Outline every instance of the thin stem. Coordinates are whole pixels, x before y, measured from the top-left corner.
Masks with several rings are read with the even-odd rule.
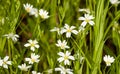
[[[103,74],[105,74],[105,73],[107,66],[105,66],[105,68],[103,70]]]

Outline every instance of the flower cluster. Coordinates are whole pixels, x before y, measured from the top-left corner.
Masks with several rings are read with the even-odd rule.
[[[72,56],[70,51],[67,51],[65,50],[71,48],[67,45],[67,41],[65,40],[61,41],[63,40],[58,39],[56,45],[58,47],[63,50],[57,53],[60,57],[56,60],[61,64],[62,64],[66,66],[66,65],[70,65],[72,60],[73,62],[75,60],[74,56]],[[73,29],[75,29],[75,26],[69,26],[68,24],[64,24],[66,25],[60,29],[60,28],[55,27],[54,29],[50,30],[50,31],[54,32],[52,31],[57,31],[58,34],[61,35],[64,33],[66,33],[66,38],[70,38],[72,33],[77,35],[78,33],[78,31]],[[65,66],[60,65],[60,67],[55,68],[55,71],[60,71],[60,74],[64,74],[68,73],[69,74],[73,74],[72,70],[73,71],[74,70],[67,68],[63,67]]]
[[[60,56],[57,60],[59,63],[64,62],[64,65],[70,65],[70,60],[75,60],[73,56],[69,54],[72,54],[68,51],[64,52],[66,53],[62,52],[58,52],[59,57]],[[67,67],[67,69],[60,65],[60,67],[55,68],[55,71],[60,71],[61,74],[66,74],[66,73],[70,74],[74,74],[72,73],[72,69],[68,69]],[[58,44],[55,45],[57,46],[64,50],[70,48],[70,47],[66,45],[67,43],[64,39],[62,43],[61,40],[58,40]]]
[[[25,60],[27,63],[28,61],[28,65],[25,63],[24,63],[20,65],[18,65],[18,68],[22,70],[23,71],[28,71],[29,67],[30,69],[34,63],[38,63],[40,60],[39,61],[40,55],[36,55],[35,53],[31,53],[31,54],[30,58],[26,57]],[[23,46],[28,47],[30,47],[30,50],[32,50],[32,52],[35,52],[35,48],[39,48],[41,46],[38,45],[38,41],[36,40],[31,40],[31,39],[27,41],[30,43],[27,43]],[[32,71],[32,74],[42,74],[40,73],[35,72],[37,71]]]
[[[77,28],[74,26],[70,26],[67,24],[65,24],[65,26],[61,28],[54,27],[54,28],[50,30],[52,32],[57,31],[58,35],[62,35],[62,34],[66,33],[66,38],[70,38],[72,33],[76,35],[78,34],[78,31],[73,29]]]
[[[18,68],[22,71],[28,71],[31,67],[32,69],[32,65],[35,63],[39,63],[40,59],[40,55],[39,55],[35,53],[36,49],[38,49],[40,47],[37,40],[35,39],[36,40],[29,39],[27,44],[26,42],[24,45],[24,47],[30,47],[31,53],[30,57],[25,57],[25,62],[23,64],[19,65],[18,64]],[[24,8],[25,9],[28,14],[29,12],[29,15],[34,15],[36,17],[40,16],[42,19],[46,19],[49,18],[48,12],[46,10],[42,9],[38,10],[38,9],[33,7],[33,5],[26,3],[27,4],[23,4]],[[32,74],[43,74],[39,72],[33,70],[31,73]]]
[[[92,26],[95,24],[93,20],[94,19],[93,15],[91,15],[90,9],[87,9],[83,8],[85,9],[80,9],[77,11],[82,12],[86,12],[84,14],[84,18],[83,16],[78,18],[78,20],[79,20],[83,21],[79,27],[79,32],[80,32],[84,31],[87,24],[91,25]]]
[[[64,52],[66,53],[62,52],[58,52],[58,54],[60,57],[56,60],[60,63],[64,62],[64,65],[70,65],[70,60],[75,60],[74,56],[70,55],[71,53],[68,51]],[[60,67],[55,68],[55,71],[60,71],[61,74],[66,74],[66,73],[70,74],[74,74],[72,73],[72,69],[66,68],[64,68],[64,67],[60,65]],[[67,44],[66,40],[63,40],[63,42],[60,40],[56,41],[58,42],[56,45],[56,46],[61,48],[63,50],[69,49],[70,48]]]
[[[65,40],[61,41],[63,40],[58,39],[56,45],[58,47],[63,50],[57,53],[60,57],[56,60],[61,64],[63,64],[61,65],[60,66],[60,67],[55,68],[55,71],[60,71],[60,74],[67,74],[65,73],[69,74],[73,74],[72,69],[66,68],[64,66],[68,65],[71,65],[71,61],[74,61],[75,60],[74,56],[72,56],[70,51],[68,49],[71,48],[67,45],[67,41]],[[87,24],[87,23],[93,26],[95,24],[94,21],[91,21],[95,18],[91,15],[90,14],[90,10],[88,9],[79,9],[80,12],[84,12],[88,13],[84,15],[86,17],[79,17],[79,20],[83,20],[82,24],[80,25],[82,26],[80,26],[78,31],[74,29],[77,27],[73,26],[70,26],[67,24],[64,25],[64,27],[58,28],[59,27],[55,27],[49,31],[53,32],[56,31],[58,34],[59,35],[65,34],[66,36],[66,38],[70,38],[72,34],[78,35],[77,34],[82,31],[83,31],[85,27]],[[85,57],[80,57],[80,63],[82,63],[82,61],[84,58]],[[63,65],[64,65],[63,67],[62,65]],[[67,49],[67,52],[66,50]]]
[[[62,38],[57,40],[56,47],[58,47],[60,50],[57,54],[58,57],[56,61],[59,63],[59,67],[57,67],[56,66],[55,71],[60,71],[60,74],[73,74],[73,69],[69,69],[73,67],[69,66],[73,63],[75,63],[74,60],[76,60],[75,55],[79,56],[80,59],[79,60],[81,64],[85,58],[86,60],[86,58],[76,54],[76,50],[73,54],[71,54],[72,52],[73,51],[69,50],[72,46],[70,46],[70,44],[66,41],[69,41],[70,37],[72,40],[71,36],[73,35],[77,35],[80,32],[84,31],[86,26],[88,25],[92,26],[96,25],[95,24],[94,20],[95,18],[92,14],[89,9],[80,9],[77,11],[81,12],[85,12],[84,16],[79,17],[78,20],[82,21],[81,24],[78,29],[80,30],[76,30],[76,26],[71,26],[68,24],[64,24],[64,26],[60,28],[59,27],[55,27],[49,31],[53,32],[56,31],[58,35],[65,35],[66,38],[62,37]],[[40,61],[40,55],[35,52],[36,50],[40,48],[39,41],[38,42],[35,38],[34,40],[30,39],[24,44],[25,49],[26,48],[27,48],[31,50],[29,56],[25,56],[24,61],[22,64],[17,66],[21,71],[27,71],[31,68],[32,68],[33,65],[37,63],[37,65]],[[50,17],[48,14],[50,13],[43,9],[39,9],[32,7],[34,6],[28,3],[25,4],[23,4],[24,8],[27,13],[29,13],[29,15],[34,15],[32,16],[39,17],[40,15],[41,19],[46,19]],[[12,61],[9,61],[9,56],[4,57],[3,60],[0,56],[0,67],[2,67],[6,69],[10,68],[8,66],[8,65],[12,65]],[[105,55],[103,58],[104,63],[105,61],[106,66],[111,66],[111,64],[115,61],[114,57],[110,57],[110,55]],[[17,42],[19,37],[19,35],[13,33],[9,33],[9,34],[2,35],[8,39],[11,39],[13,42]],[[116,5],[120,3],[120,1],[116,0],[110,0],[111,4]],[[114,24],[115,24],[113,28],[113,30],[117,29],[118,27],[118,23],[115,22]],[[29,74],[42,74],[42,73],[32,70],[33,71]],[[53,69],[48,70],[49,74],[50,72],[51,74]],[[74,37],[73,38],[74,40]],[[74,50],[74,47],[73,48]]]
[[[33,16],[38,17],[39,14],[42,19],[46,19],[49,18],[48,12],[46,10],[42,9],[38,10],[38,9],[33,7],[33,5],[26,3],[27,4],[23,4],[24,8],[26,11],[27,13],[28,11],[29,15],[35,15]]]

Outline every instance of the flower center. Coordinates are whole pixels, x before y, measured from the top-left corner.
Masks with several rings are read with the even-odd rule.
[[[69,57],[65,55],[64,58],[64,60],[67,60],[68,58]]]
[[[110,61],[106,61],[106,64],[109,65],[112,63]]]
[[[73,30],[69,29],[68,28],[67,32],[71,32]]]
[[[31,59],[32,62],[35,62],[35,59]]]
[[[7,64],[6,60],[5,62],[4,60],[3,64]]]
[[[34,47],[36,45],[33,43],[31,43],[31,47]]]
[[[67,72],[67,70],[65,69],[63,69],[63,72],[66,74]]]
[[[30,8],[26,8],[26,11],[29,12],[30,12]]]
[[[87,19],[84,21],[88,22],[91,20]]]
[[[43,15],[42,13],[41,18],[43,18],[44,20],[45,16],[44,13]]]
[[[63,44],[61,44],[61,48],[64,49],[65,45]]]

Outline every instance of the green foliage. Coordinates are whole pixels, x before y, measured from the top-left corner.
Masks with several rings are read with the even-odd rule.
[[[120,66],[119,68],[120,62],[120,26],[119,22],[120,18],[120,11],[119,4],[117,5],[112,5],[109,0],[0,0],[0,57],[2,58],[8,55],[10,60],[12,61],[12,65],[7,69],[4,68],[0,66],[0,74],[30,74],[33,70],[47,74],[50,69],[51,69],[53,74],[59,74],[53,70],[60,65],[63,65],[63,63],[59,63],[57,60],[59,57],[57,53],[61,51],[66,52],[64,51],[68,50],[72,53],[70,54],[75,57],[74,61],[70,62],[70,65],[64,67],[73,69],[74,74],[120,74]],[[86,8],[90,9],[90,14],[94,16],[94,22],[95,22],[94,26],[90,26],[89,24],[86,25],[85,30],[84,30],[80,32],[76,35],[72,34],[72,37],[68,38],[65,37],[65,34],[61,35],[56,34],[58,33],[51,32],[49,31],[55,27],[62,28],[65,24],[66,22],[70,26],[74,25],[78,31],[82,22],[78,20],[79,17],[84,15],[83,13],[78,11],[79,9],[80,8]],[[39,55],[40,55],[39,63],[37,63],[33,64],[31,70],[30,68],[28,72],[21,71],[17,66],[25,62],[25,58],[31,54],[33,52],[28,48],[24,47],[24,45],[29,39],[33,39],[31,40],[37,39],[39,46],[40,44],[40,48],[36,49],[35,53]],[[48,19],[42,19],[40,16],[36,17],[32,15],[31,15],[25,11],[23,4],[27,4],[26,3],[33,5],[33,7],[37,8],[38,10],[43,9],[48,11],[50,16]],[[58,39],[65,40],[67,41],[67,43],[70,47],[69,49],[63,50],[62,50],[55,45],[56,44]],[[105,62],[103,60],[103,56],[105,55],[110,55],[114,57],[115,59],[114,63],[110,66],[106,66]],[[12,39],[8,39],[3,35],[11,33],[17,34],[20,36],[17,42],[13,42]],[[81,57],[85,57],[84,58],[80,63]]]

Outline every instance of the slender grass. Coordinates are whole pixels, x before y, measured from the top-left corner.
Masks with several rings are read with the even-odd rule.
[[[119,69],[120,62],[119,57],[120,59],[120,27],[119,23],[120,17],[120,4],[113,5],[110,1],[111,0],[75,0],[77,1],[71,0],[30,0],[32,1],[26,0],[0,0],[0,61],[2,64],[1,59],[2,61],[5,56],[9,56],[8,60],[12,62],[11,65],[7,64],[8,68],[6,68],[2,65],[6,64],[4,61],[4,64],[0,65],[0,74],[32,74],[32,71],[34,71],[47,74],[59,74],[60,72],[54,70],[60,66],[69,69],[67,68],[72,69],[73,74],[120,74],[120,67]],[[75,26],[74,31],[75,29],[78,33],[76,34],[72,33],[70,38],[66,37],[66,33],[62,33],[60,34],[50,31],[55,27],[59,28],[59,30],[63,30],[65,28],[65,24],[68,24],[70,26]],[[89,14],[94,16],[93,22],[95,23],[92,27],[88,22],[86,25],[83,30],[82,30],[78,32],[80,26],[83,21],[84,20],[78,20],[78,18],[84,16],[84,14]],[[64,52],[69,51],[71,56],[74,57],[74,60],[69,59],[70,63],[69,64],[71,65],[65,65],[64,61],[60,62],[58,58],[62,57],[57,54],[60,52],[66,53]],[[23,4],[27,3],[34,6],[32,7],[38,9],[37,13],[39,13],[37,18],[36,17],[25,10],[25,8]],[[41,56],[38,58],[39,62],[35,62],[34,58],[32,61],[35,64],[31,64],[24,59],[27,57],[31,57],[31,53],[34,53]],[[36,40],[39,47],[36,46],[35,51],[32,51],[30,47],[25,46],[28,40],[32,39],[30,40]],[[62,49],[56,45],[58,40],[62,40],[60,41],[66,40],[66,45],[70,46],[69,47],[68,49]],[[107,64],[104,59],[104,55],[108,55],[113,56],[114,60],[115,61],[109,65],[111,66],[107,66]],[[42,18],[39,12],[40,9],[46,10],[46,12],[48,12],[49,17],[45,19]],[[17,67],[24,63],[28,66],[32,66],[25,71],[21,71],[23,70]],[[12,37],[10,38],[4,35],[6,35],[11,34],[11,33],[19,35],[18,41],[13,41],[16,39]],[[80,12],[79,9],[86,9],[86,8],[90,10],[90,13],[86,13],[86,11]],[[34,46],[35,44],[31,45],[29,46]],[[62,58],[66,60],[66,57]]]

